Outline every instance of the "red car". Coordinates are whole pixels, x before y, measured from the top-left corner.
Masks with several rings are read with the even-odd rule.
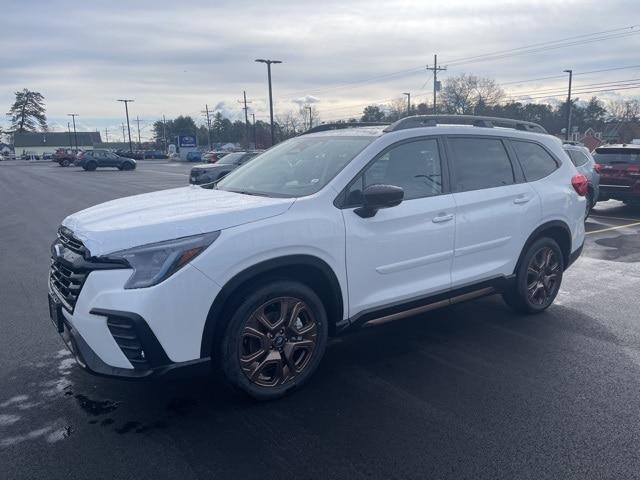
[[[596,148],[592,155],[600,168],[600,181],[599,200],[615,199],[640,207],[640,144],[623,144],[619,145],[607,145]]]
[[[56,150],[52,157],[52,161],[57,162],[60,166],[65,167],[73,165],[76,159],[76,154],[79,153],[75,150],[61,148]]]

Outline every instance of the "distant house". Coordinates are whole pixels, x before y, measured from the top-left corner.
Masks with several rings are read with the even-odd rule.
[[[36,155],[41,155],[44,153],[52,153],[59,148],[76,148],[76,135],[78,149],[85,150],[93,149],[94,144],[101,143],[100,133],[96,132],[77,132],[74,136],[74,133],[62,132],[24,132],[22,133],[15,133],[13,137],[14,141],[14,146],[16,155],[20,155],[24,153],[32,153]]]
[[[592,151],[603,143],[602,138],[602,132],[596,132],[593,128],[589,127],[580,137],[579,141],[587,147],[591,151]]]
[[[4,143],[0,142],[0,154],[8,154],[13,152],[13,150],[12,146]]]

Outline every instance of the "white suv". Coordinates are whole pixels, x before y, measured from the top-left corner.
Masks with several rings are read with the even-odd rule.
[[[230,382],[258,399],[274,398],[305,382],[319,365],[329,337],[366,323],[385,321],[499,292],[511,307],[533,314],[549,307],[558,292],[564,270],[579,256],[583,244],[586,183],[564,152],[560,141],[535,124],[513,120],[450,116],[407,117],[387,127],[327,126],[277,145],[214,184],[173,189],[114,200],[71,215],[64,220],[52,248],[49,303],[52,320],[82,366],[97,374],[134,378],[219,367]]]

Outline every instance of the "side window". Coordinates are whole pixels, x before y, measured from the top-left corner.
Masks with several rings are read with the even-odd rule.
[[[525,177],[527,181],[535,181],[547,176],[557,169],[558,165],[555,160],[544,148],[537,144],[529,142],[512,140],[512,144],[523,169]]]
[[[588,158],[584,153],[576,150],[566,150],[566,151],[575,167],[578,167],[583,165],[587,163],[589,159]]]
[[[398,186],[404,189],[404,199],[408,200],[442,194],[442,176],[441,163],[437,139],[423,139],[397,145],[392,147],[377,158],[362,172],[350,188],[347,197],[347,205],[356,205],[361,203],[362,192],[366,187],[377,184],[382,184]]]
[[[452,168],[455,186],[455,191],[462,192],[510,185],[515,182],[513,168],[505,147],[501,140],[490,138],[457,137],[448,139],[454,155]]]

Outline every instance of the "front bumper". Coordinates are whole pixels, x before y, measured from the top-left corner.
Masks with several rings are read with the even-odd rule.
[[[211,363],[209,358],[201,358],[196,360],[181,362],[171,362],[144,320],[135,314],[129,312],[107,311],[95,310],[94,314],[105,316],[105,318],[126,316],[137,319],[137,325],[144,338],[141,343],[148,357],[148,361],[144,368],[124,368],[111,366],[101,359],[64,315],[64,310],[55,293],[50,292],[48,300],[49,304],[50,318],[67,348],[73,355],[80,366],[93,375],[129,379],[140,379],[162,377],[169,377],[173,378],[188,376],[205,375],[210,372]]]
[[[50,298],[54,301],[52,318],[55,322],[65,343],[85,368],[94,374],[130,378],[141,378],[162,375],[177,369],[197,370],[208,364],[209,359],[201,356],[202,337],[207,316],[213,300],[219,291],[219,287],[196,268],[187,265],[163,282],[153,287],[126,290],[124,286],[131,274],[130,269],[111,269],[90,271],[84,281],[74,305],[64,305],[57,292],[49,285]],[[143,359],[131,354],[131,346],[144,351]],[[132,328],[135,334],[131,339],[123,328]]]

